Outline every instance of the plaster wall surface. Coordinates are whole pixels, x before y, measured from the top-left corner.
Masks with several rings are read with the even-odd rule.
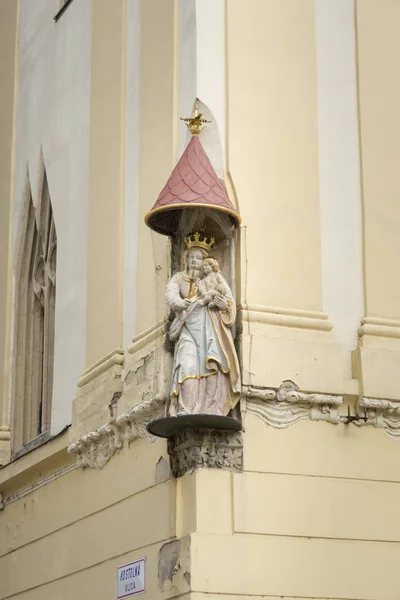
[[[400,123],[397,107],[400,96],[400,77],[393,61],[399,49],[397,30],[400,19],[400,7],[397,3],[386,0],[378,5],[369,0],[356,3],[357,46],[359,93],[360,142],[362,175],[365,309],[366,313],[358,357],[363,396],[399,399],[400,395],[400,346],[397,327],[399,320],[399,300],[400,290],[398,280],[395,275],[400,250],[398,234],[399,222],[398,198],[400,190],[397,165],[400,157],[399,133]]]
[[[350,357],[348,351],[346,369],[343,357],[342,340],[335,334],[329,314],[323,313],[323,265],[321,243],[320,187],[320,162],[319,139],[329,134],[318,125],[318,89],[328,82],[318,79],[318,51],[316,24],[316,6],[314,2],[271,1],[251,0],[244,8],[240,0],[227,3],[226,35],[227,39],[228,167],[239,201],[242,218],[240,279],[241,285],[243,383],[250,386],[279,386],[284,379],[292,379],[303,389],[343,394],[346,378],[351,380]],[[298,315],[305,321],[295,320]]]
[[[186,595],[182,597],[182,600],[219,600],[223,599],[230,600],[264,600],[268,597],[268,600],[315,600],[314,598],[296,597],[290,596],[282,596],[248,595],[247,594],[238,596],[239,595],[225,594],[215,594],[191,593],[193,594]],[[340,600],[335,598],[329,598],[329,600]],[[328,600],[328,598],[321,598],[320,600]]]
[[[94,593],[90,586],[98,586],[99,598],[109,598],[115,595],[116,567],[144,556],[148,558],[148,593],[161,598],[157,589],[157,554],[162,542],[175,536],[175,484],[171,479],[156,485],[156,464],[165,451],[164,444],[150,444],[142,440],[126,452],[121,452],[105,471],[75,469],[28,495],[7,504],[0,516],[0,571],[3,575],[0,584],[0,599],[12,596],[28,598],[50,598],[55,593],[67,598],[72,594]],[[47,559],[37,561],[39,556]]]
[[[57,278],[55,324],[55,347],[52,413],[52,433],[57,433],[71,421],[71,408],[77,381],[85,367],[86,321],[86,285],[87,263],[86,256],[90,105],[91,1],[73,3],[56,24],[53,18],[59,8],[57,2],[21,0],[20,9],[18,65],[18,100],[16,118],[16,151],[14,179],[14,205],[12,226],[13,246],[12,262],[14,266],[18,249],[18,235],[24,192],[28,176],[34,205],[38,205],[39,183],[42,176],[41,151],[47,175],[58,240],[57,253]]]
[[[195,531],[191,537],[191,555],[198,557],[192,570],[192,591],[218,597],[232,594],[241,597],[318,598],[366,600],[394,600],[399,596],[394,574],[400,550],[399,533],[395,524],[400,484],[395,453],[389,456],[393,443],[384,433],[362,428],[304,422],[282,431],[267,427],[256,417],[248,415],[246,419],[244,474],[231,474],[232,486],[222,482],[227,474],[216,473],[219,483],[210,480],[197,491],[197,518]],[[225,517],[217,519],[225,528],[203,518],[205,505],[212,511],[212,492],[207,490],[215,489]],[[205,484],[205,475],[198,473],[198,485]]]
[[[398,548],[389,543],[359,542],[350,543],[346,541],[237,534],[232,536],[195,535],[192,538],[192,551],[195,556],[203,556],[203,560],[197,562],[197,568],[192,575],[192,589],[212,594],[226,593],[244,595],[290,597],[296,594],[306,598],[335,598],[361,600],[397,600],[398,591],[393,579],[399,557]],[[224,569],[219,568],[218,560],[219,556],[230,556]],[[371,567],[379,564],[379,570]]]
[[[111,3],[106,0],[98,0],[92,4],[92,27],[90,68],[91,78],[90,101],[89,184],[87,241],[88,255],[87,288],[87,322],[86,367],[90,367],[114,349],[121,347],[123,326],[123,280],[124,268],[123,255],[124,243],[123,234],[125,143],[125,116],[126,88],[125,70],[126,50],[126,0],[119,0]]]
[[[138,241],[139,181],[140,151],[140,44],[140,0],[128,0],[126,6],[126,74],[125,133],[125,160],[124,221],[124,277],[123,346],[128,347],[136,333],[135,329],[136,309],[138,300],[136,291],[137,287],[138,265]]]
[[[242,236],[243,267],[242,278],[242,301],[251,304],[314,310],[321,310],[322,302],[320,234],[318,194],[318,151],[316,53],[314,1],[295,2],[288,0],[271,1],[251,0],[244,5],[240,0],[233,0],[227,3],[227,52],[229,124],[229,167],[240,202],[241,213],[245,230]]]
[[[378,4],[371,0],[357,1],[357,27],[358,49],[360,130],[364,210],[364,242],[365,264],[366,310],[368,316],[388,318],[400,318],[400,286],[397,278],[393,276],[400,251],[400,243],[398,234],[400,216],[398,208],[400,185],[398,174],[398,166],[400,155],[400,117],[397,108],[400,98],[400,77],[397,70],[395,56],[399,53],[400,42],[397,32],[400,16],[400,5],[396,2],[385,0]]]
[[[169,272],[169,247],[167,238],[153,233],[144,223],[144,216],[150,210],[166,182],[174,166],[175,129],[173,124],[175,116],[175,36],[175,10],[173,1],[141,0],[140,13],[141,40],[140,55],[140,162],[139,179],[138,246],[137,311],[135,325],[135,335],[151,327],[165,316],[165,287]]]
[[[27,600],[86,597],[108,600],[115,596],[116,567],[146,555],[148,564],[148,598],[191,600],[278,600],[398,600],[397,567],[400,557],[398,442],[369,424],[334,424],[305,420],[285,429],[274,429],[247,412],[244,422],[244,473],[201,470],[174,481],[156,476],[159,459],[167,460],[165,444],[137,439],[116,452],[102,470],[73,468],[73,458],[65,453],[69,432],[50,442],[57,449],[45,459],[48,444],[0,470],[0,488],[6,503],[0,514],[0,569],[8,575],[0,583],[0,599]],[[378,180],[395,180],[396,144],[390,126],[392,116],[382,116],[386,105],[376,90],[378,82],[385,96],[397,98],[397,77],[381,79],[379,64],[393,67],[391,55],[374,36],[374,21],[388,36],[389,49],[397,49],[394,23],[400,20],[395,3],[382,0],[382,15],[371,1],[356,2],[357,13],[354,21],[352,0],[334,3],[288,0],[230,0],[226,3],[228,130],[227,160],[244,218],[242,237],[242,340],[244,382],[260,387],[278,387],[283,379],[294,379],[303,391],[358,395],[358,386],[345,387],[350,374],[348,359],[362,313],[360,287],[360,199],[357,175],[357,116],[354,106],[356,57],[360,59],[361,150],[369,173],[363,177],[366,261],[364,285],[375,315],[396,317],[391,300],[376,291],[396,257],[393,223],[397,218],[395,183],[389,183],[381,214]],[[122,80],[117,99],[126,102],[124,116],[131,135],[138,134],[138,140],[126,139],[117,165],[123,165],[125,190],[117,199],[124,202],[126,219],[138,219],[137,240],[124,240],[125,252],[137,252],[137,265],[125,256],[125,289],[110,290],[113,301],[125,293],[125,341],[132,326],[136,339],[124,361],[122,349],[116,362],[82,387],[81,410],[71,431],[78,437],[110,420],[110,400],[120,393],[116,414],[151,397],[157,378],[167,382],[166,371],[153,347],[163,338],[155,325],[164,315],[163,297],[168,265],[168,244],[144,228],[143,219],[173,167],[180,141],[174,124],[177,103],[187,100],[175,67],[206,69],[192,53],[205,45],[203,20],[198,40],[193,10],[211,6],[209,2],[191,4],[186,30],[182,29],[182,3],[160,0],[118,3],[120,19],[127,8],[126,48],[127,79]],[[386,390],[398,397],[396,366],[397,338],[364,339],[361,348],[373,353],[359,372],[378,397]],[[338,262],[349,269],[342,278],[358,299],[349,311],[335,296],[334,237],[329,225],[331,218],[355,231],[356,240],[345,236]],[[190,570],[171,564],[172,580],[160,586],[159,552],[163,544],[190,540]],[[331,134],[348,152],[329,159]],[[29,487],[64,468],[68,470],[38,489]],[[388,160],[374,161],[374,139]],[[136,307],[128,309],[131,293],[137,285]],[[343,61],[343,70],[335,63],[327,74],[334,53]],[[96,353],[96,331],[90,328],[91,349]],[[337,168],[343,189],[332,189]],[[387,234],[392,255],[380,241]],[[375,256],[386,268],[373,270]],[[222,87],[208,95],[221,100]],[[115,240],[118,232],[119,213],[113,223]],[[94,234],[95,248],[105,223]],[[338,121],[334,132],[330,131],[332,114]],[[99,61],[95,72],[105,84]],[[93,264],[94,273],[100,276],[102,265]],[[185,63],[181,49],[191,48]],[[110,323],[114,335],[121,323]],[[221,101],[216,112],[224,119]],[[338,94],[344,105],[334,106]],[[216,20],[221,33],[224,19]],[[108,29],[101,19],[99,31]],[[126,220],[125,236],[131,231]]]
[[[12,200],[13,184],[12,178],[13,162],[14,116],[14,108],[16,89],[15,83],[16,39],[18,24],[18,5],[4,0],[0,4],[0,37],[1,41],[0,64],[0,78],[2,82],[0,90],[0,129],[1,133],[0,152],[0,278],[3,283],[0,289],[0,432],[0,463],[7,462],[9,453],[9,377],[10,349],[11,284],[12,274],[10,256]]]

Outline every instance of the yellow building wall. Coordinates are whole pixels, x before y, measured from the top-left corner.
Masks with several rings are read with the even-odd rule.
[[[141,0],[140,7],[141,42],[140,61],[140,154],[139,181],[138,244],[137,313],[136,318],[135,335],[142,333],[164,317],[165,311],[164,292],[168,276],[169,252],[168,239],[152,232],[144,223],[144,216],[150,210],[166,182],[174,166],[175,155],[174,122],[177,118],[175,103],[174,77],[175,59],[175,6],[173,0]]]
[[[244,226],[242,251],[246,256],[247,274],[242,273],[242,299],[251,304],[322,311],[320,241],[318,202],[317,110],[314,1],[294,2],[290,0],[251,0],[245,4],[239,0],[230,0],[227,4],[228,84],[229,120],[229,168],[235,185]]]
[[[148,568],[147,577],[149,598],[169,598],[169,594],[161,595],[158,586],[158,552],[163,543],[175,537],[175,482],[171,480],[157,483],[157,464],[164,452],[164,444],[149,444],[142,439],[126,452],[121,452],[104,471],[74,469],[31,493],[7,504],[0,516],[0,598],[64,598],[81,597],[114,598],[116,589],[117,567],[146,556]],[[58,470],[74,462],[65,450],[57,456]],[[24,475],[14,478],[15,489],[6,485],[7,492],[13,494],[24,489]],[[29,470],[25,475],[25,483],[33,483],[36,478]],[[41,478],[51,473],[51,469],[42,467]]]
[[[394,575],[399,557],[400,530],[395,524],[400,491],[396,456],[393,450],[393,442],[384,433],[365,427],[335,426],[305,421],[285,430],[278,430],[268,427],[254,415],[247,415],[244,438],[244,473],[201,471],[178,480],[177,536],[191,534],[191,572],[192,598],[301,598],[369,600],[394,600],[398,598],[398,589]]]
[[[400,251],[400,240],[397,234],[400,224],[400,218],[398,201],[400,190],[398,167],[400,156],[400,116],[397,108],[400,100],[400,79],[396,67],[396,57],[400,49],[400,41],[397,33],[400,20],[400,4],[387,0],[377,4],[373,0],[357,1],[357,25],[359,81],[359,100],[364,212],[365,276],[366,306],[368,316],[395,319],[400,319],[400,289],[397,279],[393,274],[396,268]]]
[[[148,360],[158,333],[152,328],[161,316],[168,250],[166,241],[149,233],[142,221],[173,167],[174,147],[176,36],[176,1],[141,1],[141,78],[139,249],[137,335],[130,358],[111,351],[121,337],[121,289],[102,288],[100,255],[116,266],[108,282],[121,285],[119,232],[121,184],[119,177],[105,185],[107,154],[100,130],[104,114],[93,105],[93,146],[90,212],[102,207],[111,227],[112,262],[101,242],[108,225],[99,215],[92,220],[89,238],[88,363],[96,363],[84,376],[75,402],[73,427],[58,438],[0,470],[0,488],[6,503],[0,514],[0,599],[94,598],[104,600],[115,597],[117,566],[147,556],[147,598],[180,598],[184,600],[250,599],[399,600],[396,568],[400,558],[400,529],[396,521],[400,494],[396,441],[371,425],[302,421],[285,429],[271,428],[251,413],[244,416],[244,473],[201,470],[175,481],[159,470],[160,459],[168,460],[165,443],[137,439],[115,454],[103,469],[73,469],[74,457],[65,452],[69,443],[110,420],[109,403],[120,392],[116,414],[150,397],[158,357]],[[343,394],[353,410],[359,382],[350,387],[344,380],[342,351],[322,304],[318,175],[317,64],[314,2],[310,0],[229,0],[226,4],[228,165],[242,213],[241,252],[242,355],[245,386],[278,387],[283,379],[294,379],[302,391]],[[399,85],[395,62],[400,15],[396,2],[364,0],[356,3],[359,109],[363,188],[366,315],[392,322],[371,324],[385,329],[380,336],[363,329],[353,377],[360,377],[360,392],[379,398],[399,398],[396,295],[397,220],[397,112]],[[159,584],[160,547],[176,538],[189,545],[187,570],[182,563],[164,586]],[[116,81],[121,81],[123,2],[112,16],[122,37],[112,41]],[[95,44],[102,45],[109,5],[101,1],[94,16]],[[105,114],[117,107],[124,92],[122,86],[103,98]],[[117,319],[98,335],[95,325],[112,306]],[[113,157],[114,172],[120,168],[122,130],[112,131],[118,151]],[[106,87],[100,62],[96,62],[94,85]],[[97,180],[96,155],[105,170]],[[108,125],[122,126],[118,111]],[[154,258],[162,266],[160,276],[154,274]],[[95,293],[101,288],[105,295],[97,306]]]
[[[344,379],[341,349],[331,332],[332,325],[323,311],[322,300],[320,226],[318,188],[318,124],[315,13],[313,0],[298,2],[291,0],[250,0],[245,7],[240,0],[227,2],[227,46],[229,138],[229,170],[234,183],[243,219],[241,234],[241,295],[243,327],[242,350],[244,385],[279,386],[283,379],[295,380],[301,389],[343,393]]]
[[[399,180],[398,176],[400,119],[397,108],[400,96],[400,78],[395,65],[395,57],[399,50],[398,27],[400,19],[400,7],[398,3],[385,0],[380,4],[367,0],[356,4],[358,52],[360,137],[364,220],[364,275],[366,318],[362,327],[359,360],[363,392],[365,396],[399,399],[400,395],[399,286],[395,273],[400,250],[398,234],[399,220]]]
[[[9,394],[9,362],[10,340],[11,297],[11,278],[12,274],[10,262],[11,233],[10,229],[12,205],[13,151],[14,125],[15,79],[16,38],[18,14],[18,2],[10,3],[5,0],[1,0],[0,5],[0,37],[1,41],[0,64],[0,171],[0,279],[2,283],[0,287],[0,465],[5,463],[9,458],[10,418],[8,402]]]
[[[123,234],[123,200],[124,120],[125,6],[125,0],[119,0],[111,4],[105,0],[92,3],[91,62],[91,107],[88,240],[87,335],[86,366],[89,366],[122,344]]]

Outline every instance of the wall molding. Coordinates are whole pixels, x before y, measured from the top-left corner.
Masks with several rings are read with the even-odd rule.
[[[83,373],[77,384],[79,388],[86,385],[98,377],[102,374],[115,366],[121,366],[121,372],[124,361],[124,350],[121,348],[116,348],[101,359],[86,369]]]
[[[0,428],[0,441],[10,441],[11,437],[10,427],[7,425],[1,425]]]
[[[285,428],[303,419],[309,419],[315,421],[324,421],[337,424],[341,421],[339,411],[343,403],[343,396],[301,392],[296,383],[286,379],[278,388],[249,388],[245,391],[247,403],[247,411],[257,416],[267,424],[276,428]]]
[[[331,331],[333,326],[328,319],[328,315],[322,312],[296,309],[292,309],[280,307],[274,307],[252,304],[243,304],[238,308],[241,312],[241,317],[244,322],[256,322],[273,325],[306,329],[325,331]]]
[[[358,330],[359,337],[363,337],[365,335],[369,335],[378,337],[395,338],[400,338],[400,320],[380,318],[376,317],[366,317],[361,321],[361,325]]]
[[[384,399],[374,398],[360,397],[357,402],[356,410],[358,415],[361,417],[367,416],[366,420],[360,420],[356,422],[359,425],[371,426],[384,429],[386,434],[393,439],[400,440],[400,401],[396,401]]]
[[[55,472],[50,475],[44,477],[38,481],[34,483],[27,486],[21,490],[14,494],[8,495],[3,494],[3,496],[0,491],[0,511],[5,506],[18,500],[30,494],[47,485],[60,477],[65,475],[69,473],[77,468],[76,464],[65,467]],[[2,504],[1,502],[2,497]]]
[[[281,429],[286,428],[300,420],[307,419],[314,421],[323,421],[335,424],[354,424],[358,426],[367,426],[384,429],[385,433],[393,439],[400,440],[400,401],[376,398],[359,397],[356,403],[355,412],[356,418],[352,417],[350,422],[348,415],[340,412],[343,405],[343,396],[301,392],[296,384],[290,380],[286,380],[277,388],[256,388],[248,387],[243,389],[246,399],[246,410],[250,413],[254,414],[268,425]]]
[[[124,441],[129,442],[141,437],[151,442],[155,442],[157,438],[147,433],[146,427],[149,421],[164,416],[165,410],[166,400],[160,396],[156,396],[150,400],[145,401],[137,405],[128,411],[122,414],[115,420],[85,435],[73,443],[68,448],[69,454],[77,454],[77,467],[103,468],[117,451],[123,447]]]
[[[127,350],[129,354],[133,354],[150,344],[163,335],[164,331],[165,320],[160,320],[154,325],[143,332],[134,338],[133,338],[131,346]]]

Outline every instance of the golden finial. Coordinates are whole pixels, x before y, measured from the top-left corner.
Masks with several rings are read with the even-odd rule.
[[[194,116],[189,118],[181,118],[185,123],[187,127],[193,136],[198,136],[204,128],[206,123],[210,123],[212,122],[202,118],[202,113],[198,113],[198,103],[199,101],[197,97],[195,101],[194,112]]]

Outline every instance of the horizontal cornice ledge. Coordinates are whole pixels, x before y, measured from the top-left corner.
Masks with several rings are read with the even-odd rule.
[[[0,426],[0,441],[10,441],[11,437],[10,427],[5,425],[1,425],[3,426]]]
[[[116,348],[111,352],[95,363],[89,367],[83,372],[82,377],[78,381],[78,388],[82,387],[86,385],[98,377],[103,373],[115,366],[123,366],[124,362],[124,352],[122,348]]]
[[[143,332],[134,338],[133,338],[131,346],[129,346],[128,351],[129,354],[133,354],[139,351],[155,340],[163,335],[163,327],[165,323],[165,320],[160,320],[154,325]]]
[[[361,322],[358,332],[359,336],[369,335],[378,337],[395,338],[400,338],[400,320],[380,318],[376,317],[365,317]]]
[[[334,325],[328,320],[328,316],[323,312],[295,309],[291,309],[280,307],[274,307],[252,304],[242,304],[239,307],[243,321],[252,322],[256,322],[274,325],[297,328],[325,331],[331,331]]]

